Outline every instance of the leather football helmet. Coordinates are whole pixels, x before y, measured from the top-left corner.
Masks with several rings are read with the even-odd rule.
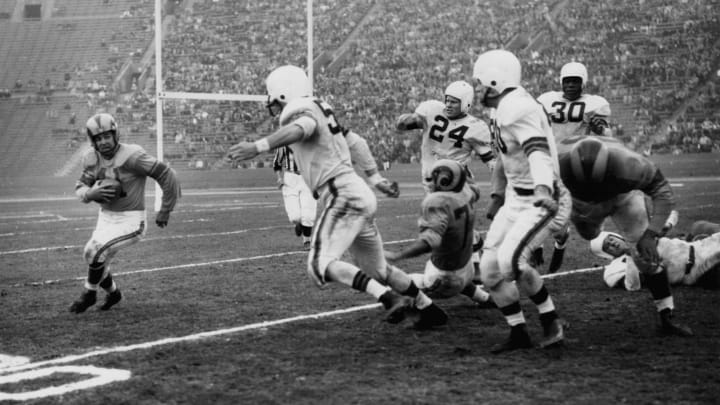
[[[118,128],[117,124],[113,116],[107,113],[98,113],[89,118],[86,124],[86,131],[90,141],[94,148],[103,155],[111,157],[116,152],[120,145],[119,143]],[[112,151],[100,151],[95,141],[94,137],[108,132],[112,134],[115,145]]]

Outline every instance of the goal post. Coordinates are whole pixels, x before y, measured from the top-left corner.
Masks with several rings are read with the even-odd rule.
[[[163,4],[170,0],[155,0],[154,9],[155,86],[156,140],[156,157],[161,161],[165,161],[164,150],[164,111],[165,103],[174,100],[201,100],[221,102],[226,101],[253,102],[267,102],[267,95],[210,93],[174,91],[166,91],[164,87],[163,74],[163,30]],[[312,10],[313,4],[312,0],[306,0],[305,6],[307,25],[307,58],[306,62],[308,77],[313,85],[313,14]],[[162,201],[162,189],[156,182],[155,187],[155,195],[154,208],[156,212],[160,210]]]

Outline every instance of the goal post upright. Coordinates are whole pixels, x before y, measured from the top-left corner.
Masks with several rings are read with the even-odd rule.
[[[236,101],[267,102],[267,95],[255,95],[170,91],[165,91],[162,73],[162,42],[163,2],[168,0],[155,0],[154,11],[154,37],[155,59],[155,85],[156,125],[156,156],[158,160],[164,161],[164,141],[163,114],[164,100],[179,99],[188,99],[218,101]],[[313,15],[312,10],[313,0],[306,0],[307,38],[307,73],[311,83],[311,92],[314,88],[313,41]],[[156,212],[160,210],[162,202],[162,190],[159,184],[155,183],[155,195],[154,208]]]

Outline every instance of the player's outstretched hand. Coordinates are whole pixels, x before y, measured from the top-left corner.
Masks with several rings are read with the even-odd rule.
[[[169,220],[170,212],[160,211],[157,214],[155,222],[158,227],[163,228],[167,226]]]
[[[391,181],[387,179],[382,179],[384,180],[374,185],[377,189],[387,196],[393,198],[398,198],[400,194],[399,186],[396,181]]]
[[[234,160],[247,160],[253,158],[258,155],[257,146],[252,142],[241,142],[230,147],[227,154],[227,158]]]

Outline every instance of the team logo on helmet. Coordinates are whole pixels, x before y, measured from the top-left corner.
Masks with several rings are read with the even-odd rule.
[[[474,91],[473,87],[468,83],[464,81],[456,81],[447,86],[444,95],[453,97],[460,100],[461,108],[461,113],[467,113],[470,109],[473,103]]]
[[[456,161],[451,159],[440,159],[432,166],[431,175],[434,191],[443,191],[458,192],[462,190],[465,184],[467,175],[466,171],[463,165]]]

